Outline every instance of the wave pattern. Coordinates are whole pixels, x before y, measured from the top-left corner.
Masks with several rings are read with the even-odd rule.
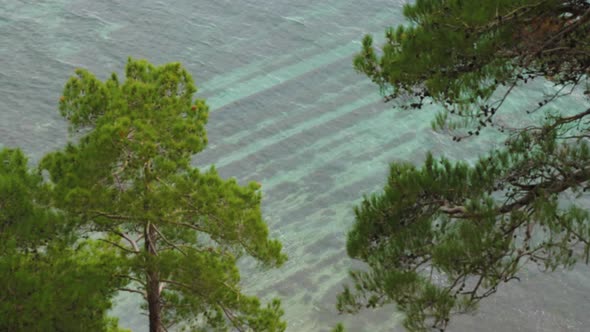
[[[379,190],[387,174],[388,163],[394,160],[421,162],[427,150],[442,152],[456,159],[471,159],[498,141],[492,136],[458,146],[447,137],[430,132],[432,113],[395,111],[382,103],[374,86],[352,70],[351,60],[366,32],[380,36],[388,25],[401,23],[402,0],[355,1],[351,0],[311,0],[177,1],[172,5],[163,1],[122,1],[54,0],[36,4],[15,0],[3,0],[0,13],[0,146],[21,146],[35,160],[50,150],[63,146],[67,137],[66,125],[55,110],[62,86],[75,67],[85,67],[105,78],[112,70],[120,73],[128,56],[146,58],[155,63],[181,61],[193,73],[200,88],[199,97],[207,99],[212,110],[208,127],[210,146],[195,158],[195,164],[204,168],[214,163],[224,177],[234,176],[240,181],[260,180],[264,195],[263,208],[273,235],[281,239],[290,258],[284,268],[274,271],[254,271],[244,262],[244,283],[247,289],[262,296],[282,298],[290,331],[328,331],[336,322],[343,321],[351,331],[391,331],[400,319],[392,307],[351,317],[336,315],[335,300],[350,267],[356,264],[346,257],[344,247],[346,230],[353,220],[352,207],[365,194]],[[525,276],[526,282],[507,287],[483,307],[480,316],[460,318],[457,322],[456,331],[583,331],[588,322],[590,281],[587,267],[567,273],[544,276],[532,270]],[[137,311],[137,298],[121,295],[115,312],[123,324],[138,331],[145,330],[145,320]],[[510,104],[514,109],[525,106],[535,91],[522,91]],[[575,107],[575,97],[564,105]],[[545,297],[539,292],[530,293],[542,287]]]

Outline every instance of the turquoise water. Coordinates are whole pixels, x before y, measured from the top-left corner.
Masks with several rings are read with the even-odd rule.
[[[85,67],[104,78],[111,72],[121,72],[128,56],[145,58],[157,64],[180,60],[193,74],[200,89],[197,97],[206,98],[212,108],[208,129],[210,145],[204,153],[195,156],[195,164],[202,168],[215,163],[223,177],[235,176],[240,181],[259,180],[263,185],[263,210],[273,235],[282,241],[291,260],[279,270],[243,273],[245,289],[263,297],[281,297],[291,331],[328,331],[336,322],[343,321],[351,331],[396,331],[398,318],[393,306],[355,316],[338,316],[334,301],[353,262],[346,258],[344,247],[346,230],[353,220],[352,207],[364,193],[378,191],[385,179],[388,163],[396,159],[419,163],[428,149],[459,159],[471,159],[497,143],[499,137],[491,132],[475,141],[456,144],[447,136],[430,131],[431,111],[403,112],[381,102],[375,86],[352,70],[351,59],[365,33],[381,34],[387,26],[401,22],[402,1],[304,0],[259,0],[127,1],[49,0],[30,1],[0,0],[0,146],[21,146],[34,161],[45,153],[64,145],[67,139],[66,124],[55,109],[64,83],[76,67]],[[451,331],[587,331],[590,320],[590,268],[583,266],[569,272],[544,275],[533,268],[523,274],[522,282],[507,286],[483,305],[478,315],[458,318]],[[521,120],[514,112],[530,105],[542,91],[553,89],[541,81],[517,92],[499,118],[510,124]],[[121,317],[121,324],[137,331],[145,330],[146,318],[140,314],[135,296],[121,295],[114,313]],[[585,107],[579,94],[559,101],[560,108],[575,110]]]

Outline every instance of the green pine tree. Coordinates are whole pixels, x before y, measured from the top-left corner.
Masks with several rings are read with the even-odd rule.
[[[25,156],[18,150],[3,149],[0,153],[0,290],[0,331],[118,331],[116,320],[107,317],[106,313],[111,307],[111,299],[120,281],[110,277],[115,271],[110,263],[115,257],[107,250],[99,250],[100,244],[90,240],[84,240],[69,227],[73,224],[61,214],[47,207],[43,202],[48,194],[42,183],[42,178],[29,170]]]
[[[366,197],[355,210],[356,220],[348,235],[347,250],[350,257],[367,262],[368,269],[351,271],[354,287],[346,287],[338,299],[338,310],[350,313],[394,302],[406,316],[404,325],[409,331],[445,330],[452,314],[473,311],[479,301],[491,295],[504,283],[518,279],[518,274],[528,262],[548,271],[570,268],[579,261],[588,262],[590,254],[590,230],[588,210],[574,201],[564,201],[564,194],[581,196],[589,188],[590,170],[590,109],[549,110],[549,103],[562,95],[572,93],[589,95],[588,78],[590,71],[590,2],[577,0],[445,0],[418,0],[403,9],[410,24],[387,30],[385,43],[380,50],[373,48],[371,36],[365,37],[362,50],[354,60],[355,69],[366,75],[379,86],[386,100],[407,101],[401,106],[411,111],[430,103],[444,106],[433,122],[434,129],[450,131],[455,141],[476,137],[483,130],[506,130],[494,115],[503,110],[502,104],[514,89],[535,79],[547,79],[555,84],[557,92],[542,99],[533,109],[516,111],[523,114],[546,111],[545,119],[526,127],[512,128],[506,134],[505,148],[491,151],[472,165],[429,156],[422,166],[393,162],[383,192]]]
[[[145,299],[151,332],[162,332],[173,326],[179,328],[217,330],[236,329],[242,331],[283,331],[286,325],[281,319],[283,312],[277,299],[263,307],[257,298],[243,294],[240,289],[240,276],[236,263],[241,256],[252,257],[266,267],[280,266],[286,258],[278,241],[269,239],[269,233],[260,211],[261,194],[257,183],[240,186],[234,179],[222,180],[214,168],[204,172],[190,165],[192,156],[203,150],[207,142],[205,130],[209,109],[203,100],[192,101],[196,88],[190,75],[178,62],[155,67],[146,61],[129,59],[126,68],[126,80],[121,83],[115,74],[103,83],[86,70],[79,69],[66,85],[60,101],[60,112],[70,122],[72,131],[79,132],[79,142],[68,144],[65,150],[47,155],[41,163],[41,168],[49,171],[55,206],[75,216],[80,222],[78,226],[100,234],[100,240],[118,250],[119,277],[129,284],[121,290],[137,294]]]

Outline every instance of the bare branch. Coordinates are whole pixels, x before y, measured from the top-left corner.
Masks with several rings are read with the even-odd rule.
[[[136,293],[142,295],[143,298],[146,299],[147,299],[147,294],[144,292],[139,290],[127,288],[119,288],[116,290],[123,291],[132,293]]]

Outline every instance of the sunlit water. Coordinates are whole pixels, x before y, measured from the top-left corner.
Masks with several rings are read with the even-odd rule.
[[[355,316],[339,316],[335,309],[335,299],[353,262],[346,258],[344,247],[346,231],[353,220],[352,207],[363,194],[379,190],[384,182],[388,163],[394,160],[420,162],[428,149],[458,159],[471,159],[498,141],[492,133],[472,142],[456,144],[447,136],[433,133],[429,128],[433,113],[396,111],[381,102],[375,86],[352,70],[351,57],[360,47],[360,40],[365,33],[381,34],[387,26],[401,22],[402,1],[384,0],[225,0],[137,1],[0,0],[0,146],[20,146],[35,162],[46,152],[63,146],[67,139],[66,123],[58,114],[56,106],[63,85],[77,66],[87,68],[103,79],[111,72],[121,72],[128,56],[144,58],[158,64],[180,60],[193,74],[200,89],[198,96],[207,99],[212,109],[208,130],[210,146],[194,159],[198,166],[216,165],[224,177],[234,176],[241,181],[257,180],[263,184],[264,201],[263,208],[273,235],[282,241],[291,260],[280,270],[249,273],[243,277],[245,290],[266,298],[277,296],[282,299],[290,331],[327,331],[341,320],[352,331],[398,331],[398,317],[392,307]],[[544,275],[533,269],[523,274],[522,281],[502,288],[498,294],[483,304],[478,316],[460,317],[453,325],[453,331],[587,331],[590,320],[590,270],[583,266],[569,272]],[[137,331],[145,331],[147,320],[140,314],[137,297],[125,295],[119,298],[115,312],[123,325]],[[530,101],[548,86],[538,82],[509,101],[508,109],[517,110],[529,107]],[[576,95],[558,104],[569,109],[582,109],[581,96]],[[499,114],[507,123],[514,120],[509,114]]]

